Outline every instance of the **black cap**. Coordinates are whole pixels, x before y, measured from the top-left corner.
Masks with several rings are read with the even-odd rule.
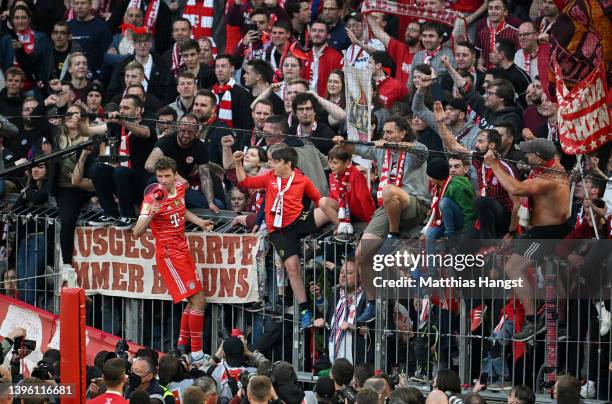
[[[466,103],[461,99],[456,99],[458,98],[451,97],[446,101],[446,105],[447,105],[454,109],[459,110],[465,113],[467,113],[468,108]]]
[[[438,180],[444,180],[448,178],[450,170],[449,165],[447,160],[442,158],[434,158],[427,162],[427,167],[426,172],[429,177]]]
[[[103,85],[99,82],[98,81],[94,81],[88,86],[85,92],[86,95],[90,94],[89,93],[94,91],[100,93],[104,98],[104,89]]]

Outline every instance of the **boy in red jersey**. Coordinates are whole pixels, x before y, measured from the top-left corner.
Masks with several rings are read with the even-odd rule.
[[[376,208],[365,177],[352,163],[351,154],[347,152],[340,146],[336,146],[328,153],[328,160],[331,171],[329,178],[330,189],[329,198],[322,198],[319,206],[337,227],[336,234],[336,241],[347,242],[353,232],[352,222],[369,222]]]
[[[201,219],[186,209],[184,196],[189,184],[178,180],[176,163],[172,158],[162,157],[156,162],[154,171],[159,184],[167,189],[168,197],[162,203],[151,195],[146,196],[143,202],[139,218],[133,229],[134,237],[140,237],[146,230],[150,226],[156,241],[156,259],[157,267],[172,297],[175,304],[186,298],[188,302],[181,318],[179,338],[177,344],[178,350],[183,350],[191,343],[191,361],[196,364],[204,358],[202,347],[202,340],[204,321],[204,294],[202,285],[196,274],[194,261],[190,252],[185,232],[185,220],[193,223],[205,230],[211,230],[213,226],[213,221]]]
[[[274,151],[269,162],[272,170],[264,174],[253,177],[247,177],[242,163],[244,153],[239,151],[234,153],[237,178],[241,187],[253,189],[265,188],[265,219],[272,243],[284,263],[295,298],[299,304],[301,329],[312,327],[312,314],[308,307],[298,254],[300,246],[300,239],[314,232],[330,220],[320,208],[316,208],[313,213],[304,210],[303,199],[304,195],[318,206],[322,197],[308,177],[304,176],[296,167],[298,160],[298,153],[292,148],[286,147]]]

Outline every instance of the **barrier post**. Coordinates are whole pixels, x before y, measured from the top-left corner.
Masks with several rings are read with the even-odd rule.
[[[86,357],[85,312],[85,294],[83,289],[79,288],[65,288],[61,291],[60,330],[60,346],[61,356],[60,367],[61,381],[62,385],[70,386],[72,393],[71,397],[62,398],[62,404],[79,404],[85,402],[86,371],[85,373]]]

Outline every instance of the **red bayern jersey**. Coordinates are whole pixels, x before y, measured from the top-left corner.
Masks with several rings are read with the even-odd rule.
[[[348,202],[351,217],[360,222],[369,222],[376,208],[369,189],[365,176],[353,165],[346,169],[350,172],[348,181],[349,185],[348,190]],[[334,173],[330,173],[329,178],[330,190],[329,197],[339,202],[339,183]],[[342,180],[343,174],[340,174],[340,181]]]
[[[302,199],[305,195],[317,205],[321,197],[319,192],[308,177],[304,176],[298,169],[294,170],[295,175],[289,189],[285,192],[283,202],[283,209],[282,228],[283,228],[294,222],[300,215],[304,209]],[[275,231],[274,222],[275,215],[271,210],[277,195],[279,191],[277,183],[277,178],[273,170],[257,176],[249,177],[239,183],[241,187],[253,189],[266,188],[265,211],[265,216],[266,224],[270,232]],[[281,178],[281,189],[285,188],[289,178]]]
[[[165,256],[184,254],[188,252],[188,244],[185,232],[186,211],[185,196],[188,184],[176,181],[175,184],[176,190],[174,195],[169,195],[166,200],[160,204],[160,209],[150,223],[150,227],[156,240],[156,252]],[[143,202],[140,215],[148,216],[153,213],[151,209],[153,201],[148,195]]]
[[[87,401],[87,404],[129,404],[129,401],[123,398],[120,394],[116,393],[106,393]]]
[[[397,80],[403,85],[409,81],[412,62],[413,58],[416,53],[411,53],[408,45],[397,40],[391,37],[387,51],[396,65],[395,78]]]
[[[406,86],[395,79],[391,77],[386,77],[385,79],[377,83],[378,86],[379,98],[382,102],[385,108],[390,109],[396,101],[400,101],[408,95],[408,90]]]

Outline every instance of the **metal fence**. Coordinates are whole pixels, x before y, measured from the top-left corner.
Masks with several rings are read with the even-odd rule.
[[[367,363],[397,379],[405,372],[408,382],[425,390],[439,369],[447,367],[456,371],[465,385],[469,385],[483,373],[500,389],[483,393],[490,398],[504,400],[508,393],[507,387],[516,384],[528,384],[536,390],[540,401],[545,402],[551,388],[552,375],[570,373],[587,382],[590,398],[609,401],[612,388],[609,368],[612,362],[609,322],[600,322],[610,309],[611,294],[607,266],[587,276],[569,265],[577,258],[562,259],[550,254],[541,267],[532,268],[532,276],[537,287],[534,304],[545,318],[544,331],[528,342],[513,341],[511,336],[517,328],[520,309],[513,297],[513,290],[504,291],[501,295],[489,295],[477,287],[468,292],[455,288],[430,288],[425,295],[418,289],[378,288],[376,298],[376,321],[365,326],[349,327],[342,324],[352,322],[350,310],[341,311],[338,302],[351,296],[354,290],[346,279],[358,273],[341,273],[346,257],[354,253],[358,236],[346,244],[334,241],[333,230],[328,227],[302,241],[302,275],[309,298],[309,307],[315,313],[316,327],[300,331],[298,308],[279,258],[270,246],[258,269],[263,300],[262,304],[207,304],[205,318],[204,351],[214,353],[231,328],[240,328],[247,336],[252,349],[257,349],[273,361],[284,359],[292,363],[303,381],[314,381],[313,375],[330,361],[330,344],[334,344],[335,357],[349,357],[354,364]],[[3,208],[3,292],[57,314],[59,278],[61,263],[58,241],[59,225],[55,208],[11,210],[7,203]],[[88,295],[87,324],[127,339],[166,352],[174,349],[183,307],[172,302],[93,295]],[[500,280],[505,278],[503,267],[507,253],[494,252],[488,255],[480,276],[495,273]],[[216,233],[236,232],[230,225],[234,214],[226,212],[214,217]],[[604,251],[600,263],[607,263],[612,244],[601,241],[589,248]],[[366,294],[359,288],[353,296],[357,314],[365,305]],[[470,314],[484,309],[481,325],[472,331]],[[588,276],[598,276],[599,291],[595,295],[583,285],[594,282]],[[94,209],[85,209],[81,218],[82,225],[99,213]],[[570,248],[574,255],[585,254],[589,247],[578,243]],[[421,251],[419,241],[412,241],[406,248]],[[447,267],[449,276],[464,276],[462,272]],[[343,319],[334,318],[334,313],[343,313]],[[392,276],[384,272],[380,276]]]

